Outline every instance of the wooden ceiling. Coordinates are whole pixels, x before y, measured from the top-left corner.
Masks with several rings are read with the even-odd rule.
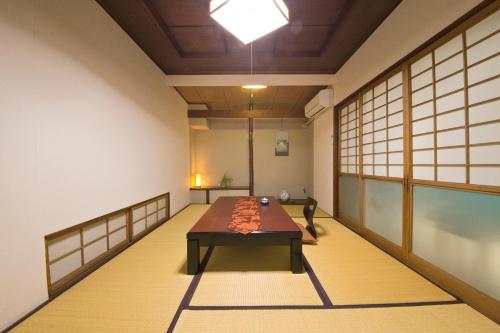
[[[252,102],[254,107],[254,111],[249,111],[250,95],[250,91],[239,87],[178,87],[176,88],[185,100],[190,104],[207,104],[209,111],[189,111],[189,117],[243,118],[249,117],[260,118],[300,118],[304,117],[304,105],[324,87],[314,86],[270,86],[265,89],[253,91],[253,95]]]
[[[209,0],[96,0],[135,41],[166,74],[235,74],[248,73],[250,65],[250,46],[243,44],[214,21],[209,15]],[[304,74],[335,73],[402,0],[285,0],[290,12],[290,23],[282,28],[259,39],[253,43],[254,65],[254,73],[300,73]]]

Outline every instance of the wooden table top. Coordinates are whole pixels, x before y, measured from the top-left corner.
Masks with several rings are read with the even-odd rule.
[[[188,234],[201,233],[221,233],[238,234],[228,229],[228,224],[231,220],[232,215],[235,203],[238,197],[219,197],[215,202],[205,213],[192,228]],[[262,229],[251,233],[251,234],[285,232],[296,232],[301,233],[300,229],[281,206],[279,202],[274,197],[269,197],[270,201],[268,205],[264,205],[258,204],[258,208],[260,212]],[[260,200],[260,196],[256,199]]]

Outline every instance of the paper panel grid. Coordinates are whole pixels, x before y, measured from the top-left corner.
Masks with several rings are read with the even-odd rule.
[[[490,157],[483,157],[482,153],[494,156],[500,143],[500,19],[500,14],[496,12],[428,53],[410,65],[411,131],[413,179],[430,180],[438,182],[451,182],[478,185],[500,186],[500,176],[493,175],[495,168],[500,168],[500,158]]]
[[[363,94],[363,104],[362,108],[363,116],[362,136],[364,145],[362,150],[363,154],[363,174],[372,176],[393,177],[401,178],[403,167],[403,86],[403,78],[402,71],[399,71]],[[369,147],[366,143],[370,143]]]
[[[358,135],[359,129],[358,125],[359,117],[359,113],[358,100],[355,100],[341,109],[340,116],[340,122],[341,126],[340,135],[340,143],[341,147],[340,154],[341,161],[340,166],[340,172],[348,174],[358,174],[359,170],[359,140]]]

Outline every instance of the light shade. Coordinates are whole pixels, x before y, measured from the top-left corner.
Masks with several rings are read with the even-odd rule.
[[[195,186],[197,187],[201,187],[201,176],[198,172],[196,175],[195,173]]]
[[[247,44],[287,24],[289,20],[289,16],[288,9],[283,0],[210,0],[210,16],[245,44]]]
[[[256,90],[260,89],[264,89],[268,87],[266,85],[258,84],[245,84],[247,85],[243,85],[242,88],[247,89]]]

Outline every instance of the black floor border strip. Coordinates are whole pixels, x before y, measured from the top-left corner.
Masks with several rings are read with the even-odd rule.
[[[434,301],[412,302],[390,303],[359,304],[335,305],[332,306],[332,309],[356,309],[377,308],[381,308],[404,307],[410,307],[427,306],[444,305],[463,304],[463,301],[459,300],[452,300],[448,301]]]
[[[322,302],[324,306],[332,306],[333,304],[330,299],[328,295],[315,273],[312,267],[306,258],[305,255],[302,255],[304,268],[308,275],[312,283]]]
[[[464,304],[462,301],[435,301],[433,302],[420,302],[398,303],[361,304],[339,305],[275,305],[263,306],[259,305],[251,306],[190,306],[186,307],[186,310],[201,311],[208,311],[212,310],[216,311],[221,310],[221,311],[230,310],[306,310],[315,309],[313,310],[322,309],[335,309],[339,310],[346,309],[358,309],[381,308],[406,307],[431,306],[442,305]]]
[[[213,246],[209,246],[202,261],[198,272],[193,278],[181,301],[167,330],[167,333],[172,333],[183,310],[188,307],[202,277],[204,271],[207,265],[214,248]]]
[[[260,305],[238,306],[234,306],[228,305],[230,306],[188,306],[185,310],[203,311],[208,310],[284,310],[305,309],[327,309],[332,308],[332,306],[318,305]]]
[[[178,320],[183,310],[202,311],[210,311],[253,310],[324,310],[328,309],[332,310],[353,309],[385,308],[402,307],[409,307],[428,306],[443,305],[464,304],[461,299],[446,301],[427,301],[421,302],[389,303],[356,304],[334,305],[329,297],[315,273],[312,267],[304,255],[302,255],[304,268],[323,304],[321,305],[274,305],[226,306],[195,306],[189,305],[192,299],[207,265],[215,246],[209,246],[200,265],[199,272],[193,278],[167,330],[167,333],[173,333]]]

